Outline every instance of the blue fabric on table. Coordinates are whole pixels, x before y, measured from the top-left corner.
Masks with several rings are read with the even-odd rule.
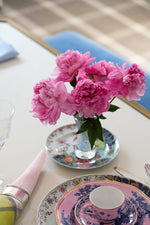
[[[15,57],[19,54],[14,48],[11,44],[7,43],[6,41],[1,38],[0,39],[0,62],[7,61],[5,60],[11,59]]]
[[[121,65],[127,60],[110,50],[100,45],[88,38],[76,32],[72,31],[65,31],[52,36],[48,38],[44,39],[45,42],[62,53],[66,52],[69,49],[77,50],[83,53],[90,51],[91,55],[91,57],[96,57],[96,61],[105,60],[114,62],[114,64],[118,63],[119,66],[123,66]],[[148,110],[150,110],[150,74],[146,73],[145,71],[146,77],[146,90],[144,96],[142,96],[140,101],[136,101],[136,102],[144,107]],[[130,64],[132,63],[128,62],[128,66],[132,65]]]

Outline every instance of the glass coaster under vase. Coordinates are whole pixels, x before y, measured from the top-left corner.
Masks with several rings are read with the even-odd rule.
[[[105,141],[105,145],[101,142],[97,141],[96,144],[96,154],[94,158],[87,160],[80,159],[76,157],[75,153],[75,149],[77,140],[77,133],[76,135],[77,129],[76,124],[70,124],[59,128],[53,131],[48,137],[46,143],[46,149],[48,153],[48,156],[53,158],[56,162],[64,166],[76,169],[91,169],[104,166],[105,165],[109,163],[118,155],[119,149],[119,142],[117,138],[109,131],[107,129],[103,128],[103,134]]]

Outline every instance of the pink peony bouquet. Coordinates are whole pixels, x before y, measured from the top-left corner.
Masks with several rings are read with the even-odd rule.
[[[34,95],[32,101],[32,108],[33,116],[39,119],[43,124],[56,124],[62,112],[63,113],[74,116],[83,121],[83,124],[77,133],[87,131],[92,148],[97,137],[103,141],[102,127],[99,119],[105,119],[103,113],[108,111],[113,112],[115,111],[120,107],[110,104],[115,97],[121,97],[126,98],[129,100],[140,100],[140,96],[144,95],[145,89],[145,74],[143,70],[139,68],[137,64],[133,64],[128,68],[126,68],[127,64],[126,61],[123,65],[122,68],[117,65],[116,66],[111,62],[107,62],[104,60],[91,64],[96,58],[90,58],[90,51],[83,54],[73,50],[69,50],[63,54],[60,54],[56,59],[56,67],[53,74],[56,77],[46,79],[41,81],[34,86]],[[66,83],[70,83],[72,87],[71,92],[67,92]]]

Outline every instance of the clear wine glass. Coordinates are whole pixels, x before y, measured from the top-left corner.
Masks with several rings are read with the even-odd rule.
[[[0,99],[0,150],[1,150],[6,141],[7,137],[8,138],[10,130],[12,118],[14,114],[15,109],[12,103],[5,99]],[[1,193],[4,187],[4,180],[0,178],[0,191]]]

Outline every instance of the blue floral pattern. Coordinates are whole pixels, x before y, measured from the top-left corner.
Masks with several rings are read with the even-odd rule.
[[[145,200],[146,199],[140,196],[138,196],[137,192],[132,191],[132,197],[130,197],[130,199],[137,208],[138,213],[138,217],[136,225],[143,224],[144,218],[147,217],[149,218],[149,222],[150,220],[150,205],[148,204],[147,203]]]

